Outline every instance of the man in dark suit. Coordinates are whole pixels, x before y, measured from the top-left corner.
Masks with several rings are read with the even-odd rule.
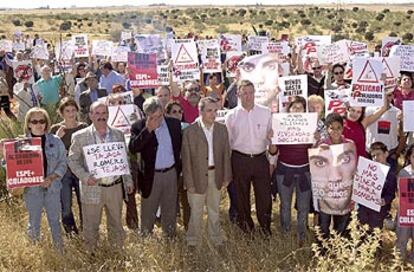
[[[85,82],[88,87],[87,91],[82,92],[79,99],[80,113],[80,120],[89,124],[91,124],[91,120],[89,118],[89,109],[92,103],[97,101],[98,99],[99,98],[104,97],[108,95],[106,90],[104,89],[99,89],[98,86],[98,82],[97,78],[95,74],[91,72],[88,72],[85,78]]]
[[[152,232],[156,217],[156,211],[160,205],[162,215],[161,220],[162,228],[165,234],[170,237],[175,236],[176,220],[177,182],[177,175],[181,170],[180,154],[181,146],[181,125],[179,121],[173,118],[164,117],[162,105],[157,97],[151,97],[144,102],[143,109],[147,119],[139,120],[132,125],[131,130],[131,137],[129,145],[129,149],[131,153],[141,153],[141,163],[139,172],[138,185],[142,195],[141,206],[141,233],[148,234]]]

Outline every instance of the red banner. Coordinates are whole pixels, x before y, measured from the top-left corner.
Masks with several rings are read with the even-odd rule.
[[[11,141],[4,144],[6,163],[6,174],[7,188],[10,189],[37,186],[44,182],[43,156],[40,138],[27,138],[25,139],[20,139]]]
[[[158,81],[157,66],[156,53],[142,53],[128,52],[128,58],[129,76],[131,87],[144,88],[155,88],[159,85]]]
[[[399,196],[400,202],[399,209],[399,225],[403,227],[410,227],[414,226],[414,177],[409,178],[399,178],[399,191],[400,195]]]

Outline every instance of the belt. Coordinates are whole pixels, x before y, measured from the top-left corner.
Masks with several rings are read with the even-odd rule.
[[[173,165],[167,168],[157,169],[154,170],[154,172],[160,173],[164,173],[170,170],[175,167],[175,164],[173,164]]]
[[[98,184],[99,186],[104,187],[111,187],[122,182],[122,179],[120,178],[116,180],[115,181],[109,184]]]
[[[214,170],[215,168],[215,166],[210,166],[209,165],[208,170]]]
[[[259,157],[265,155],[266,152],[265,151],[261,153],[255,154],[247,154],[240,152],[236,150],[232,150],[232,152],[236,153],[236,154],[251,158],[254,158]]]

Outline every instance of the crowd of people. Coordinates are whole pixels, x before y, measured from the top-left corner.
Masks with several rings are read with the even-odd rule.
[[[248,235],[258,233],[266,239],[275,229],[288,235],[292,228],[292,206],[297,210],[297,244],[302,247],[309,238],[309,216],[313,213],[314,225],[319,226],[324,238],[329,238],[333,220],[333,229],[346,237],[351,210],[357,210],[359,221],[372,229],[384,227],[384,220],[398,220],[398,214],[391,214],[391,205],[396,196],[398,177],[412,177],[414,173],[413,134],[402,131],[402,101],[414,100],[413,73],[402,71],[396,88],[384,90],[384,106],[367,108],[347,105],[345,112],[325,114],[324,90],[349,89],[351,81],[346,76],[344,63],[323,65],[316,59],[310,59],[310,70],[305,71],[301,60],[303,48],[298,48],[289,55],[290,75],[308,75],[308,97],[296,96],[288,102],[287,111],[292,113],[317,112],[318,120],[314,144],[274,145],[271,140],[276,132],[271,128],[274,109],[256,102],[257,86],[237,73],[232,77],[227,77],[224,68],[222,73],[205,75],[198,81],[175,82],[171,79],[170,84],[153,89],[139,89],[129,86],[128,64],[94,57],[75,59],[72,71],[63,73],[51,51],[51,60],[33,60],[35,83],[13,78],[12,61],[30,58],[30,47],[43,39],[24,36],[28,48],[22,51],[6,52],[0,49],[0,84],[1,106],[8,118],[24,122],[25,137],[41,137],[45,171],[44,183],[40,186],[24,188],[24,198],[29,215],[29,237],[35,241],[40,239],[41,212],[45,210],[55,246],[63,251],[61,222],[66,233],[73,236],[82,233],[87,249],[94,252],[98,245],[102,211],[106,213],[109,243],[122,249],[125,235],[122,222],[123,206],[125,201],[127,227],[143,235],[152,235],[156,221],[160,220],[163,233],[170,238],[176,236],[177,216],[182,216],[188,247],[202,246],[203,212],[206,205],[208,217],[207,229],[209,241],[217,247],[223,247],[225,238],[220,227],[220,206],[223,188],[227,190],[229,200],[228,219]],[[339,144],[348,144],[356,159],[364,157],[391,167],[383,187],[380,212],[350,202],[319,202],[319,211],[314,210],[310,163],[320,164],[325,163],[308,157],[308,148],[317,147],[322,149]],[[130,175],[113,176],[96,179],[88,168],[83,148],[89,145],[125,141],[125,133],[108,125],[109,106],[120,105],[131,102],[135,105],[130,134],[126,142],[129,152]],[[404,258],[414,259],[414,254],[407,254],[407,243],[413,236],[414,227],[402,227],[397,224],[397,246]],[[336,171],[323,173],[339,182],[345,174],[351,180],[356,168],[345,160]],[[272,228],[272,198],[279,198],[280,228]],[[53,125],[46,108],[55,107],[62,121]],[[255,226],[251,213],[251,189],[252,185],[259,227]],[[72,208],[73,190],[76,194],[80,222],[76,222]],[[341,214],[333,213],[335,205],[351,207]],[[130,102],[125,102],[122,95],[131,90],[133,97]],[[138,192],[140,196],[139,219],[136,201]],[[275,84],[273,92],[280,92]],[[226,111],[224,118],[217,115]],[[404,164],[399,163],[399,158],[404,158]],[[247,56],[258,52],[245,52]]]

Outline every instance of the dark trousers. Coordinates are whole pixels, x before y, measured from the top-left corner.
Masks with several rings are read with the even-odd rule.
[[[370,227],[370,231],[371,230],[375,228],[382,228],[383,226],[383,222],[387,214],[387,212],[378,212],[361,205],[358,209],[358,220],[359,220],[361,224],[366,224]]]
[[[238,224],[241,229],[246,232],[250,232],[254,230],[254,224],[251,215],[250,192],[251,184],[253,184],[254,193],[256,205],[257,216],[261,229],[264,234],[270,234],[271,212],[272,199],[271,198],[271,189],[269,167],[269,162],[264,154],[256,157],[252,157],[234,152],[233,151],[231,160],[232,160],[233,179],[236,193],[236,201],[238,217],[237,218]]]
[[[334,215],[326,214],[322,212],[320,212],[319,217],[319,223],[323,239],[328,239],[330,235],[330,228],[331,222],[333,219],[334,225],[334,229],[338,234],[342,235],[346,235],[346,229],[349,223],[350,219],[350,213],[343,215]]]
[[[80,227],[82,228],[82,210],[80,198],[79,181],[77,177],[69,170],[65,174],[62,179],[61,199],[62,217],[62,222],[64,229],[66,233],[74,234],[78,234],[78,229],[76,225],[72,209],[72,196],[73,188],[75,191],[78,205],[79,209]]]
[[[238,214],[237,213],[237,198],[236,189],[234,183],[234,181],[231,181],[227,188],[227,190],[229,197],[230,204],[228,212],[229,214],[229,218],[232,223],[236,223]]]
[[[0,110],[3,109],[7,116],[11,119],[12,119],[16,120],[16,117],[12,112],[10,108],[10,100],[8,96],[0,96]]]

